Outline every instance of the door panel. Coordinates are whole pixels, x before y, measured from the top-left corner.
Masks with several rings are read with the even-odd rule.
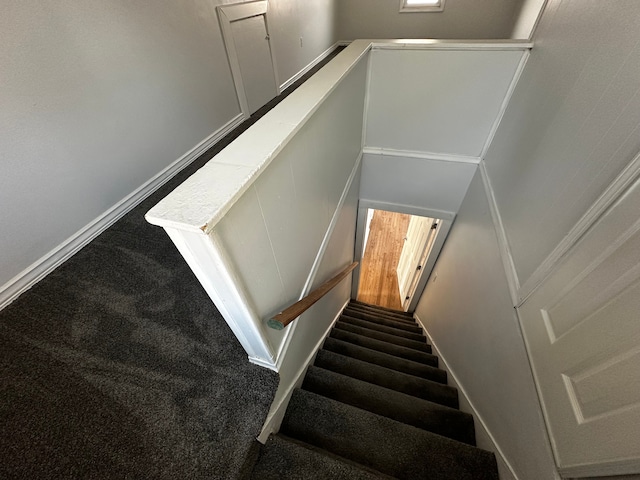
[[[575,476],[634,473],[640,471],[640,219],[640,188],[636,182],[595,224],[565,257],[538,289],[518,309],[559,467],[562,472]]]
[[[231,28],[245,93],[249,110],[251,114],[264,105],[277,95],[274,70],[264,14],[251,17],[231,22]]]
[[[397,270],[398,281],[401,301],[405,304],[405,297],[409,294],[415,278],[420,272],[418,268],[428,245],[433,219],[431,218],[416,216],[412,216],[408,228],[406,238],[401,254]]]

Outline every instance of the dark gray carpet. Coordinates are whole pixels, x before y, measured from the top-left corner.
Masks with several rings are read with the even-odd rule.
[[[2,379],[0,391],[0,479],[57,479],[61,478],[122,479],[225,479],[242,478],[251,471],[258,450],[254,439],[263,423],[279,381],[275,373],[248,363],[248,357],[167,236],[161,230],[146,223],[143,217],[145,212],[298,86],[301,82],[264,107],[121,220],[0,313],[0,364]]]
[[[395,355],[371,349],[367,355],[358,337],[378,338],[380,324],[372,319],[360,333],[354,333],[350,341],[328,338],[307,372],[301,387],[294,390],[279,432],[262,448],[253,472],[253,480],[268,478],[304,479],[309,478],[394,478],[404,480],[499,480],[494,454],[475,447],[475,431],[472,416],[458,410],[458,391],[444,383],[427,380],[436,368],[426,365],[429,371],[415,369],[417,362],[400,357],[388,362]],[[406,340],[406,330],[399,329],[395,334],[385,333],[389,338],[375,342],[392,345],[398,340]],[[377,316],[386,317],[389,311],[367,306],[370,314],[377,309]],[[335,353],[334,348],[337,341],[341,354]],[[355,349],[343,348],[339,344],[350,345]],[[447,375],[437,375],[445,383]],[[426,338],[422,338],[418,345],[425,345]],[[346,310],[357,308],[353,303]],[[339,321],[333,331],[339,330]]]

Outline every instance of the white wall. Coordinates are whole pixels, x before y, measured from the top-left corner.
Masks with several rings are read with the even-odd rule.
[[[554,463],[516,315],[511,302],[487,198],[479,171],[474,178],[436,265],[432,277],[437,274],[436,282],[431,279],[416,309],[416,314],[424,324],[439,351],[466,392],[478,415],[486,425],[519,479],[554,479]]]
[[[640,3],[631,1],[585,3],[579,0],[555,0],[548,3],[534,37],[535,46],[485,160],[515,265],[519,283],[523,285],[616,175],[640,151],[640,72]]]
[[[351,276],[349,276],[287,328],[294,329],[287,352],[279,370],[280,382],[260,439],[265,441],[268,434],[277,431],[294,388],[304,378],[307,368],[321,343],[322,343],[338,314],[349,299],[351,286]],[[313,288],[337,274],[341,268],[353,262],[356,219],[357,214],[360,171],[358,171],[351,186],[330,239]]]
[[[24,270],[81,230],[195,146],[236,119],[240,112],[214,8],[221,0],[187,2],[153,1],[22,2],[12,0],[4,1],[0,18],[0,142],[4,167],[0,180],[0,284],[8,288]],[[274,39],[280,77],[289,78],[333,44],[333,2],[329,0],[272,0]],[[302,49],[297,38],[302,34],[308,40]]]
[[[358,38],[452,38],[463,39],[510,38],[513,26],[523,0],[446,0],[444,12],[434,13],[399,13],[399,0],[339,0],[337,4],[338,26],[338,38],[342,40],[350,40]]]
[[[360,197],[362,201],[380,202],[436,210],[453,213],[457,212],[466,193],[469,184],[477,168],[476,164],[403,157],[394,157],[385,155],[365,154],[363,158],[363,164]]]
[[[511,34],[511,38],[518,39],[530,39],[534,32],[535,28],[543,10],[547,0],[524,0]]]
[[[372,56],[365,145],[369,147],[479,157],[500,112],[501,107],[524,53],[520,50],[507,51],[423,50],[374,50]]]
[[[301,128],[243,196],[238,200],[215,228],[240,281],[248,293],[252,308],[259,318],[266,319],[299,299],[327,233],[351,174],[360,157],[367,64],[366,55],[348,74],[307,122]],[[287,331],[266,330],[274,352],[278,352]],[[325,268],[333,269],[347,265],[327,264]],[[285,101],[294,101],[297,91]]]
[[[303,68],[336,42],[335,5],[338,0],[269,0],[268,19],[273,48],[275,49],[278,74],[281,84],[293,77]]]

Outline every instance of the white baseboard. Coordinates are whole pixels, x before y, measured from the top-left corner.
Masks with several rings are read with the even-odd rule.
[[[178,159],[108,210],[18,274],[0,288],[0,310],[4,308],[19,296],[67,260],[146,198],[192,162],[223,137],[239,125],[244,119],[241,113],[222,126]]]
[[[294,83],[304,76],[308,72],[329,55],[337,48],[341,46],[339,42],[334,44],[309,63],[309,64],[293,76],[283,83],[280,87],[280,92],[284,91]]]
[[[301,385],[307,370],[336,322],[351,299],[347,299],[326,330],[301,366],[296,374],[294,381],[289,385],[285,387],[285,391],[280,401],[272,406],[257,440],[263,444],[267,441],[268,437],[279,430],[283,418],[294,390]]]
[[[423,323],[418,315],[414,315],[415,320],[420,324],[434,352],[438,357],[441,362],[440,368],[447,372],[448,380],[448,384],[457,388],[460,395],[464,397],[464,401],[471,411],[469,412],[474,418],[476,429],[476,437],[480,433],[490,442],[490,445],[482,445],[484,449],[491,451],[496,455],[499,468],[500,476],[501,480],[521,480],[518,476],[489,429],[483,418],[478,412],[463,386],[456,375],[452,370]],[[483,432],[478,432],[479,426]]]

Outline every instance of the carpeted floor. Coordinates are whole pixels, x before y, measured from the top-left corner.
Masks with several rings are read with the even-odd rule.
[[[189,479],[224,479],[243,478],[250,470],[257,454],[254,439],[263,423],[279,381],[276,373],[249,363],[246,354],[165,233],[144,221],[146,211],[287,95],[283,95],[266,106],[45,279],[0,312],[0,364],[2,380],[0,391],[0,479],[118,478]]]

